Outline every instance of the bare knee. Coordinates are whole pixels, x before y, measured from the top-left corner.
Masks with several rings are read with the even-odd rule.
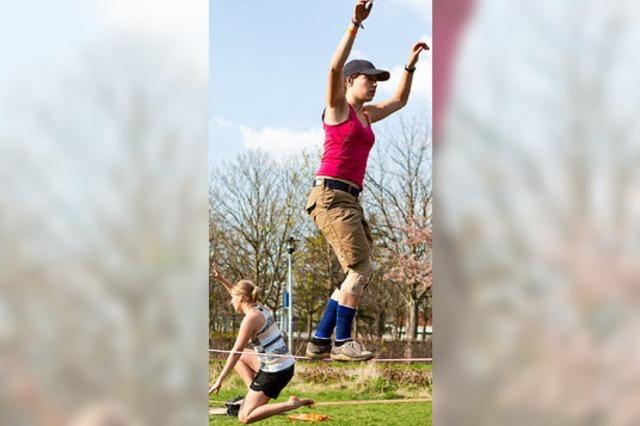
[[[375,270],[375,266],[371,259],[368,258],[348,268],[347,276],[341,286],[341,291],[353,294],[357,296],[362,296],[365,288],[368,284]]]
[[[249,415],[250,413],[245,410],[244,410],[241,408],[238,414],[238,419],[240,423],[245,424],[251,423],[251,420]]]
[[[336,288],[333,292],[330,298],[337,301],[339,300],[341,292],[340,288]]]

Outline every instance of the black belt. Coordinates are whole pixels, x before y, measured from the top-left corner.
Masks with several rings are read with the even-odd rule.
[[[316,178],[314,181],[314,186],[324,186],[325,188],[334,189],[340,190],[348,193],[357,198],[361,192],[361,190],[354,186],[338,180],[323,178]]]

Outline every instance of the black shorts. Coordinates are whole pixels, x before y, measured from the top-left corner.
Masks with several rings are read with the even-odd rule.
[[[281,371],[273,373],[267,372],[260,370],[257,374],[250,386],[250,389],[258,392],[261,391],[270,398],[275,399],[278,397],[281,391],[291,380],[294,374],[294,364],[290,367]]]

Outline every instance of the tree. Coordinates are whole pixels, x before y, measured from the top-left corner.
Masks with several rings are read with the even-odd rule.
[[[316,315],[321,313],[327,299],[333,289],[337,287],[335,270],[337,262],[331,248],[318,231],[304,238],[304,245],[297,258],[295,297],[295,304],[301,322],[305,324],[306,333],[310,336],[315,325]]]
[[[420,118],[416,117],[411,120],[401,119],[397,127],[387,129],[381,136],[383,148],[379,149],[374,155],[372,167],[367,175],[368,195],[365,199],[373,214],[377,239],[381,254],[390,269],[382,278],[393,281],[406,303],[407,314],[406,337],[410,341],[416,338],[417,328],[418,310],[421,300],[429,295],[428,290],[432,283],[431,254],[431,176],[429,128]]]
[[[280,308],[283,286],[287,278],[286,240],[296,233],[300,222],[306,180],[301,178],[301,162],[296,160],[277,162],[264,152],[251,150],[242,154],[233,162],[212,170],[210,185],[210,240],[212,261],[218,263],[231,280],[249,279],[262,289],[262,302],[277,313]],[[219,299],[210,303],[221,303]]]
[[[431,260],[432,242],[431,230],[426,225],[411,223],[402,230],[403,235],[407,235],[403,248],[399,253],[396,264],[383,277],[405,287],[405,292],[400,292],[405,298],[408,307],[407,336],[408,340],[415,340],[418,325],[419,307],[432,285],[432,277],[433,273]]]

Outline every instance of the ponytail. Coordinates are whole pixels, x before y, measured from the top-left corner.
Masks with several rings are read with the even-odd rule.
[[[258,301],[258,297],[261,289],[259,287],[255,286],[254,286],[253,290],[251,293],[251,301],[252,303],[256,303]]]

